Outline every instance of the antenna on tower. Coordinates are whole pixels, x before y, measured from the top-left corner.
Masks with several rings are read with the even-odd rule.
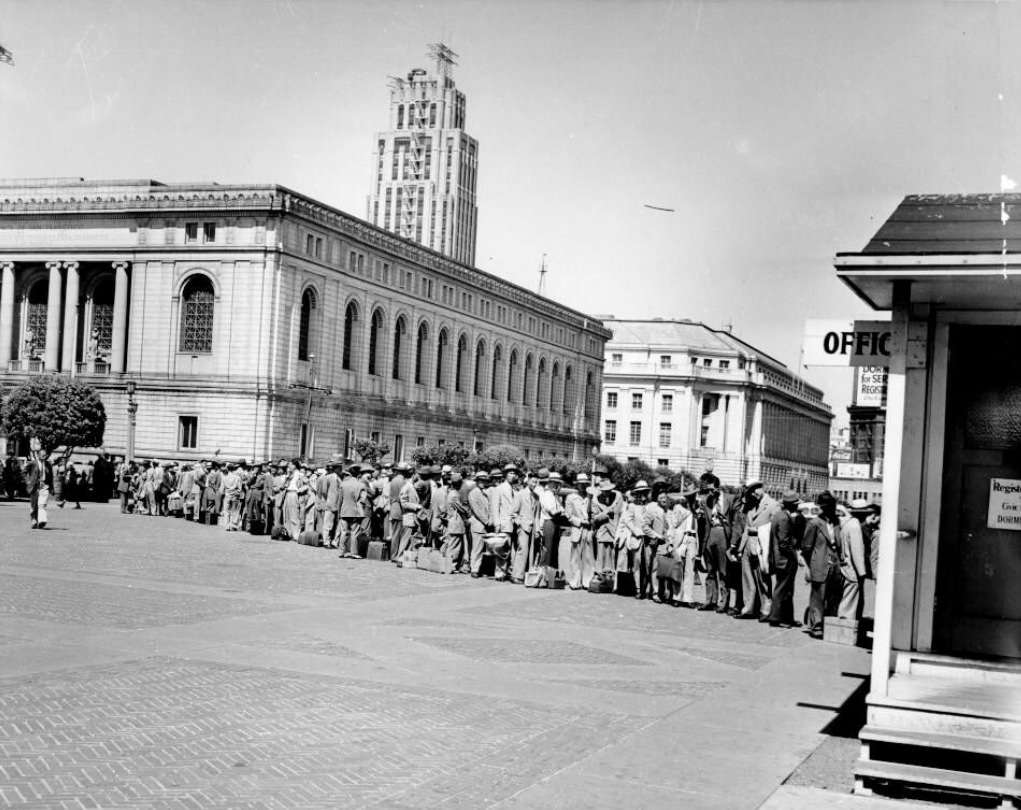
[[[441,42],[428,45],[428,55],[436,61],[436,71],[439,76],[445,80],[450,80],[452,73],[452,67],[457,64],[456,60],[458,56],[453,50]]]
[[[539,273],[540,279],[538,289],[538,294],[543,295],[545,290],[545,283],[547,271],[546,258],[547,254],[543,252]]]

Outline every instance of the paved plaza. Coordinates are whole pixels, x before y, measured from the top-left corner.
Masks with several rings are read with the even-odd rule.
[[[864,650],[812,641],[801,632],[607,595],[529,590],[488,580],[399,569],[387,563],[338,559],[336,553],[175,520],[119,514],[117,505],[86,504],[83,510],[54,510],[47,531],[30,531],[26,502],[0,503],[0,808],[501,808],[753,808],[807,791],[806,807],[820,802],[821,790],[780,786],[828,741],[837,711],[862,684],[870,660]]]

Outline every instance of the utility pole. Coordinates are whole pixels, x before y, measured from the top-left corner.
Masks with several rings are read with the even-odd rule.
[[[540,279],[538,289],[538,294],[543,296],[545,289],[545,283],[547,271],[546,260],[547,253],[543,253],[539,273]]]
[[[313,392],[318,391],[330,395],[333,389],[316,386],[315,354],[309,354],[309,383],[290,383],[290,388],[307,390],[306,407],[306,418],[304,424],[304,440],[299,454],[307,458],[310,454],[313,433],[311,420],[313,401]]]

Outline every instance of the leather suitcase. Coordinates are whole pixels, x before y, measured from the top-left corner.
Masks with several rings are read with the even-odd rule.
[[[439,550],[435,550],[431,558],[430,566],[430,570],[436,573],[443,574],[452,574],[454,570],[453,561]]]
[[[400,561],[403,568],[417,568],[418,552],[416,549],[409,549],[404,552]]]
[[[546,580],[546,587],[550,589],[564,589],[566,585],[566,581],[562,571],[546,566],[544,569]]]
[[[320,545],[320,537],[319,533],[313,530],[307,530],[300,533],[298,539],[298,543],[302,545],[317,547]]]
[[[389,543],[382,541],[369,541],[366,555],[366,559],[372,560],[383,561],[389,560]]]

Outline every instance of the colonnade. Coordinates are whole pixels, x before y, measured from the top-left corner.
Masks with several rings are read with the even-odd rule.
[[[78,353],[79,322],[82,316],[82,264],[77,261],[53,260],[43,263],[47,275],[39,274],[39,263],[0,261],[0,370],[22,371],[37,370],[64,372],[74,371]],[[128,322],[129,262],[115,261],[111,263],[89,263],[89,269],[97,275],[105,271],[107,266],[113,268],[115,284],[109,372],[124,373]],[[45,279],[48,286],[46,302],[45,340],[41,355],[41,367],[31,368],[33,346],[27,346],[29,298],[33,287]],[[85,334],[87,338],[91,325],[86,324]]]

